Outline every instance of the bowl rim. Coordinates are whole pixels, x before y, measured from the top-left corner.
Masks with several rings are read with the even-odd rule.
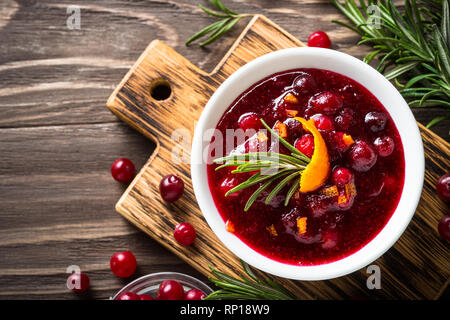
[[[394,245],[406,228],[413,216],[422,192],[425,167],[423,145],[418,126],[408,105],[394,86],[375,69],[358,59],[347,54],[328,49],[305,47],[298,47],[271,52],[253,60],[240,68],[224,81],[211,97],[205,107],[195,128],[191,153],[191,174],[194,191],[200,208],[209,226],[226,247],[238,257],[253,267],[274,275],[295,280],[323,280],[339,277],[361,269],[374,261]],[[203,161],[205,144],[209,146],[208,132],[215,128],[221,116],[238,96],[256,82],[272,74],[299,68],[314,68],[330,70],[344,75],[358,82],[374,95],[383,105],[391,116],[399,132],[403,146],[405,159],[405,176],[402,194],[396,209],[386,224],[377,235],[360,249],[341,259],[329,263],[310,266],[293,265],[277,261],[254,250],[236,236],[226,231],[224,222],[214,203],[209,187],[206,170],[206,162]]]

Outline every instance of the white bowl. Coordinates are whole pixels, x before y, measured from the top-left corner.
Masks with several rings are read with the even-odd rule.
[[[228,248],[241,259],[261,270],[282,277],[300,280],[321,280],[339,277],[358,270],[368,265],[379,257],[396,242],[408,225],[414,213],[420,198],[424,179],[424,153],[421,137],[415,119],[406,102],[392,84],[372,67],[349,55],[334,50],[304,47],[281,50],[264,55],[243,66],[226,80],[216,91],[205,106],[195,130],[191,155],[191,172],[194,191],[201,210],[212,230],[224,244]],[[346,76],[358,82],[370,91],[382,104],[390,114],[400,134],[403,145],[405,158],[405,178],[403,191],[397,208],[388,222],[376,237],[358,251],[342,259],[326,264],[311,266],[298,266],[275,261],[255,251],[233,234],[226,231],[225,224],[215,205],[208,185],[206,160],[203,159],[211,138],[211,129],[215,128],[222,115],[238,96],[256,82],[272,74],[298,68],[313,68],[329,70]]]

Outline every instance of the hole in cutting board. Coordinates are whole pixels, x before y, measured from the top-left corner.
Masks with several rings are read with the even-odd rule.
[[[171,87],[169,81],[168,81],[164,79],[156,79],[151,82],[150,87],[150,94],[155,100],[159,100],[159,101],[168,99],[170,96],[172,92]]]

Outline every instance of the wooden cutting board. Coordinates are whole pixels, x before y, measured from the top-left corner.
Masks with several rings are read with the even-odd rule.
[[[175,146],[183,145],[179,151],[189,160],[191,144],[189,139],[180,140],[178,135],[172,135],[175,130],[192,137],[195,124],[208,100],[215,90],[227,77],[244,64],[266,53],[280,49],[305,45],[263,16],[255,16],[250,22],[225,56],[211,73],[205,73],[162,42],[155,40],[150,44],[107,101],[107,107],[121,119],[155,142],[157,146],[156,150],[117,203],[116,210],[127,219],[205,275],[210,275],[209,266],[232,275],[239,275],[241,271],[240,262],[215,236],[205,221],[194,196],[190,175],[190,166],[186,163],[176,163],[172,161],[172,151]],[[386,253],[374,263],[380,267],[382,288],[378,290],[368,290],[366,284],[368,275],[365,268],[347,276],[325,281],[294,281],[278,279],[303,299],[337,299],[357,297],[384,298],[437,299],[449,283],[450,264],[449,259],[449,245],[439,238],[436,228],[441,217],[449,211],[448,206],[439,199],[435,192],[435,184],[439,176],[449,171],[450,144],[419,124],[424,144],[426,160],[425,184],[421,200],[413,220],[399,241]],[[185,196],[170,206],[161,200],[158,187],[162,176],[173,173],[181,176],[185,183]],[[197,238],[194,245],[188,248],[178,245],[173,238],[173,229],[179,222],[189,221],[197,230]],[[163,100],[158,100],[167,93],[168,85],[171,90],[170,96]]]

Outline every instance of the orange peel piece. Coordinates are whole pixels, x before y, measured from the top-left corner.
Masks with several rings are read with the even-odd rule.
[[[313,135],[314,141],[314,152],[311,158],[311,162],[307,166],[305,170],[301,173],[300,184],[300,192],[311,192],[316,190],[326,182],[330,171],[330,164],[328,150],[325,142],[322,136],[315,126],[313,119],[307,120],[300,117],[295,117],[296,120],[302,123],[304,129],[308,131]]]
[[[300,217],[302,218],[298,218],[297,223],[298,233],[301,234],[302,234],[306,233],[307,229],[307,217]]]
[[[266,227],[266,230],[269,231],[270,234],[275,237],[279,235],[278,234],[276,230],[274,225],[273,224],[271,225]]]

